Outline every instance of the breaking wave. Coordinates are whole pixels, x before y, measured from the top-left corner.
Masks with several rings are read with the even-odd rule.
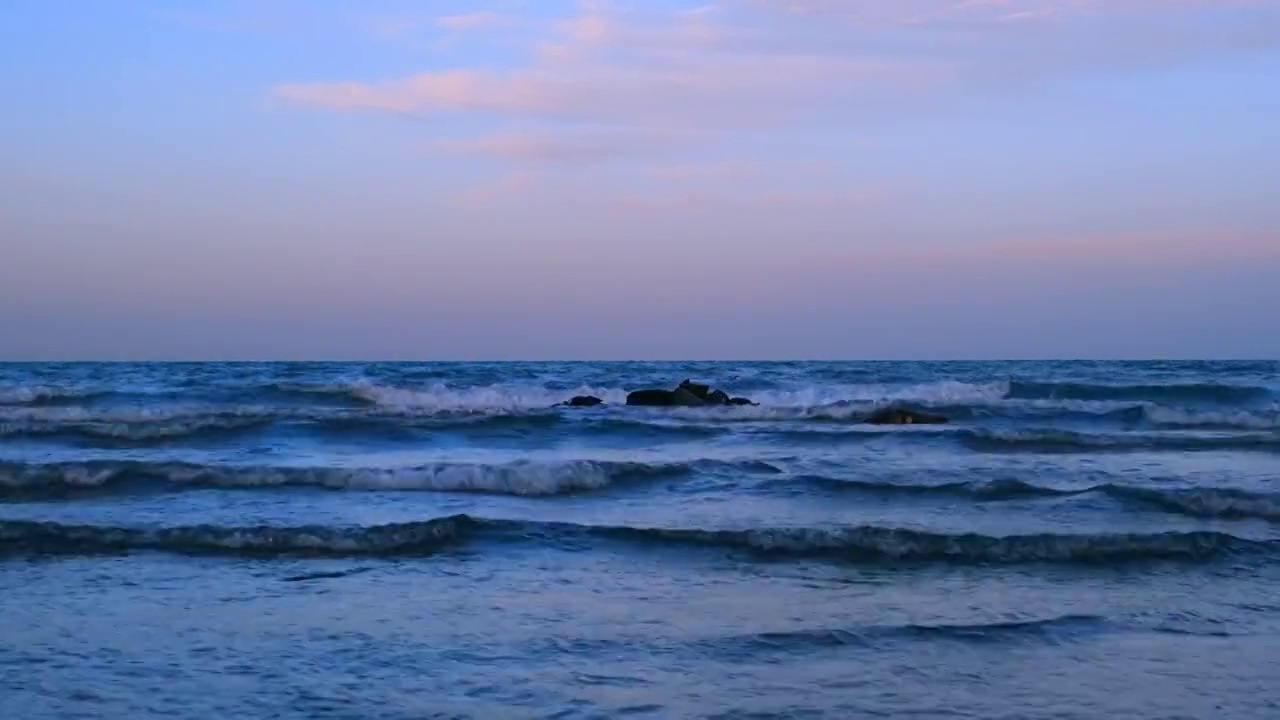
[[[140,550],[185,553],[284,555],[345,555],[408,556],[432,554],[451,544],[480,540],[541,544],[588,538],[644,545],[717,548],[768,557],[809,558],[868,563],[935,562],[994,564],[1049,563],[1102,563],[1153,560],[1203,560],[1226,554],[1274,552],[1276,544],[1211,531],[1113,534],[1042,534],[999,537],[977,534],[946,534],[875,526],[717,530],[582,525],[566,523],[481,519],[462,514],[428,521],[350,528],[322,526],[282,527],[228,527],[205,525],[154,529],[0,520],[0,552],[7,555],[104,553]]]
[[[0,387],[0,405],[34,405],[57,404],[90,400],[110,394],[106,392],[40,385],[20,386]]]
[[[420,437],[424,433],[452,431],[467,432],[502,429],[529,431],[554,427],[571,418],[549,411],[523,414],[438,417],[405,417],[338,410],[325,410],[308,408],[278,409],[244,407],[225,410],[184,410],[143,414],[110,412],[100,413],[61,414],[62,420],[46,417],[0,420],[0,438],[57,438],[104,445],[133,444],[143,446],[217,438],[243,433],[259,432],[284,424],[311,433],[336,436],[353,435]],[[613,416],[592,416],[573,426],[574,433],[596,435],[621,434],[641,434],[694,439],[715,436],[725,430],[707,424],[649,421],[645,419]]]
[[[567,418],[584,419],[583,428],[602,418],[625,418],[638,424],[654,421],[716,423],[799,420],[844,422],[857,420],[888,404],[930,409],[958,420],[998,417],[1018,418],[1111,419],[1167,427],[1268,430],[1280,428],[1280,406],[1222,411],[1194,410],[1158,404],[1153,389],[1167,389],[1172,399],[1192,399],[1199,392],[1244,398],[1267,393],[1263,388],[1219,385],[1169,386],[1114,386],[1007,382],[973,383],[945,381],[906,386],[863,384],[745,392],[759,404],[752,406],[704,408],[623,408],[628,388],[583,386],[570,389],[554,389],[535,384],[454,388],[443,384],[418,389],[356,381],[323,385],[274,384],[240,389],[237,403],[200,403],[189,397],[187,404],[142,404],[98,406],[80,403],[103,394],[40,385],[0,389],[0,436],[71,434],[89,438],[149,440],[197,435],[204,431],[256,427],[277,422],[344,423],[355,429],[360,422],[381,423],[475,422],[502,419],[549,424]],[[555,407],[573,395],[594,395],[606,401],[604,408],[564,409]],[[307,401],[278,403],[282,396]]]
[[[211,487],[242,488],[314,487],[334,490],[471,492],[525,496],[544,496],[598,490],[616,482],[683,475],[702,469],[728,468],[749,472],[779,472],[768,463],[703,460],[688,462],[657,463],[569,460],[542,462],[523,461],[501,464],[467,463],[437,463],[405,468],[363,468],[209,465],[131,461],[104,461],[45,463],[0,462],[0,497],[61,495],[78,491],[127,490],[135,485],[157,484],[167,489]]]

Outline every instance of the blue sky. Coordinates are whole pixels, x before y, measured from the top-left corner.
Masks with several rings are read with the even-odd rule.
[[[0,31],[1,146],[0,151],[0,358],[132,359],[245,358],[718,358],[1280,357],[1280,141],[1280,0],[732,0],[692,3],[202,0],[193,2],[14,0]]]

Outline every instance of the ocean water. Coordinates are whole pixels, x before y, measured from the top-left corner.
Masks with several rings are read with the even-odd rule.
[[[906,363],[0,364],[0,718],[43,718],[1280,718],[1280,362]],[[628,389],[672,386],[687,377],[756,399],[754,408],[658,409],[621,406]],[[940,412],[953,421],[941,426],[871,426],[859,421],[887,403]],[[609,401],[590,409],[553,406],[584,392]]]

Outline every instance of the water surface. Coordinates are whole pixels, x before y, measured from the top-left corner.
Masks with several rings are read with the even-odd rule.
[[[1280,718],[1280,362],[1060,363],[0,364],[0,713],[5,717],[386,717],[685,717]],[[623,407],[627,390],[673,385],[687,377],[756,399],[754,408],[659,409]],[[944,426],[871,426],[860,421],[888,403],[946,414]],[[601,396],[607,405],[588,409],[555,406],[577,393]]]

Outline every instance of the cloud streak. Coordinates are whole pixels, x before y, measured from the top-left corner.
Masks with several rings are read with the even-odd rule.
[[[438,17],[435,22],[437,26],[447,30],[458,32],[481,30],[504,26],[512,22],[512,18],[492,11],[479,11],[468,13]]]
[[[675,134],[631,131],[585,131],[574,134],[522,133],[501,134],[482,137],[440,141],[436,147],[444,151],[468,155],[477,155],[519,162],[580,164],[590,164],[623,157],[648,156],[665,151],[681,142],[681,138]]]

